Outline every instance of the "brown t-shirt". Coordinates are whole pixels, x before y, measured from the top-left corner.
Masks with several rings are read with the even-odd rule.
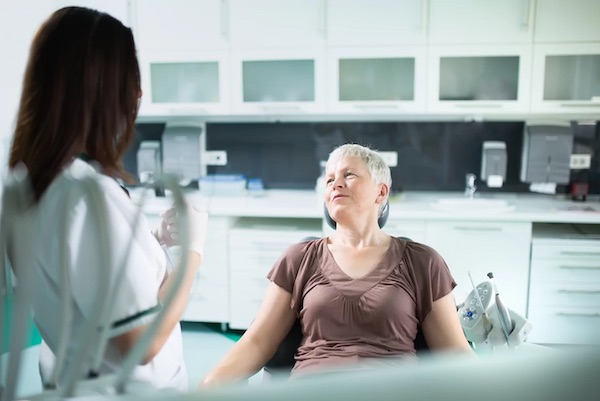
[[[292,372],[293,376],[325,369],[329,370],[351,366],[367,366],[386,361],[397,363],[399,356],[415,358],[414,340],[419,326],[432,309],[434,301],[450,293],[456,285],[445,262],[435,250],[423,244],[393,238],[390,246],[378,264],[367,276],[357,279],[350,278],[338,267],[327,245],[327,238],[293,244],[282,255],[272,268],[267,277],[276,284],[292,294],[291,307],[300,319],[304,337],[296,355],[296,362]]]

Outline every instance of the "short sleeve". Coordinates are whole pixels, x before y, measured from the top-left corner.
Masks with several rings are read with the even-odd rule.
[[[411,266],[415,281],[416,311],[419,322],[423,322],[426,317],[433,308],[433,303],[437,300],[449,294],[457,285],[445,261],[439,253],[432,248],[422,244],[414,243],[409,243],[405,254],[409,257],[405,259]]]
[[[316,244],[321,240],[312,240],[294,244],[288,247],[275,263],[267,275],[268,279],[291,294],[292,296],[290,307],[298,314],[301,308],[303,292],[307,282],[311,277],[314,266],[312,262],[314,260],[315,252],[318,247]]]
[[[94,309],[93,302],[97,281],[107,274],[110,281],[110,292],[106,295],[112,297],[112,306],[109,310],[107,321],[111,328],[111,337],[130,331],[134,327],[148,323],[159,310],[158,292],[166,271],[166,255],[154,237],[143,214],[137,216],[138,210],[117,183],[105,177],[100,182],[103,190],[106,213],[104,217],[107,227],[111,254],[102,254],[96,208],[87,195],[82,195],[72,212],[69,233],[69,253],[74,301],[84,316],[89,318]]]

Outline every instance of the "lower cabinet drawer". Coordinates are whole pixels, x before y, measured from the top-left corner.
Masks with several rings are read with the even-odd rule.
[[[532,258],[531,265],[531,278],[532,282],[543,281],[579,282],[586,283],[600,283],[600,259],[574,259],[576,258],[536,259]]]
[[[557,283],[553,282],[549,283],[538,283],[531,283],[530,296],[529,301],[531,306],[578,307],[600,307],[600,283],[596,284],[576,284],[565,282]]]
[[[531,307],[528,318],[533,326],[532,330],[527,340],[532,343],[553,344],[596,345],[600,345],[600,307],[596,308],[577,308],[555,307]]]

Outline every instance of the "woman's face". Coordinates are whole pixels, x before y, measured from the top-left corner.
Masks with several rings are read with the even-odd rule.
[[[327,167],[326,174],[326,182],[325,201],[330,214],[334,220],[338,221],[346,216],[352,216],[358,213],[374,213],[376,220],[381,201],[382,185],[374,183],[369,172],[366,165],[359,156],[346,156],[334,161],[330,161]]]

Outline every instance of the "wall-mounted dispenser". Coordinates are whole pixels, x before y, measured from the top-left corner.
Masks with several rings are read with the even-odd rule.
[[[164,173],[173,174],[177,176],[182,184],[186,185],[193,181],[197,181],[202,174],[201,158],[202,148],[201,142],[203,130],[203,125],[172,123],[168,123],[162,136],[162,142],[163,158],[162,165]]]
[[[491,188],[501,188],[506,179],[507,165],[507,158],[506,143],[499,141],[484,141],[482,149],[481,179]]]
[[[573,133],[570,124],[557,122],[547,123],[540,123],[526,122],[524,129],[521,170],[520,178],[522,182],[529,183],[541,183],[564,184],[569,183],[570,171],[570,161],[573,145]]]

